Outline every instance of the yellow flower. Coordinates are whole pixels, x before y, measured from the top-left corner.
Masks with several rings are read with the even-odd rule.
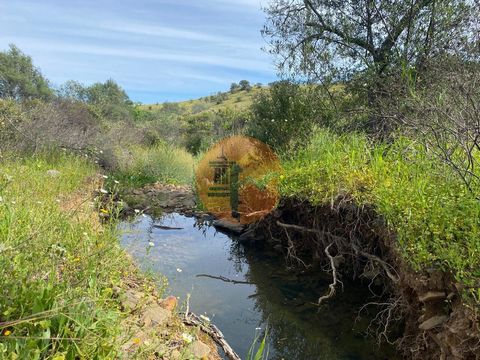
[[[6,330],[4,333],[4,336],[8,336],[12,333],[11,332],[10,330]]]
[[[102,208],[101,210],[100,208],[100,212],[105,213],[103,214],[108,214],[108,210]]]
[[[140,338],[135,338],[132,340],[134,344],[139,345],[141,341]]]

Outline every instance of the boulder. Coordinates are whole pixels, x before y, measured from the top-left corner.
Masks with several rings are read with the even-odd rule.
[[[142,320],[143,323],[146,327],[159,326],[163,325],[170,319],[172,312],[156,304],[147,307],[143,313]]]
[[[428,302],[442,300],[446,298],[446,293],[442,291],[429,291],[425,293],[424,293],[419,296],[419,301],[424,302],[422,303]]]
[[[233,233],[238,234],[239,234],[243,233],[245,229],[245,225],[240,223],[236,223],[225,220],[221,219],[223,220],[214,220],[212,223],[213,226],[222,230]]]
[[[434,316],[423,322],[419,325],[419,329],[422,330],[429,330],[434,328],[444,323],[448,318],[447,316],[443,315],[436,315],[438,316]]]
[[[208,358],[209,352],[210,354],[210,349],[207,345],[202,342],[198,340],[197,340],[193,342],[188,346],[188,351],[196,358],[194,359],[199,359]]]

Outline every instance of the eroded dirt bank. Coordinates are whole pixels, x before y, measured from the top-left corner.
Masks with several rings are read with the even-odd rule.
[[[333,274],[330,289],[319,297],[319,306],[328,301],[335,301],[335,292],[342,291],[342,279],[349,277],[361,282],[371,290],[372,298],[366,299],[365,308],[378,313],[368,330],[381,341],[393,342],[405,359],[480,359],[480,346],[479,315],[462,297],[462,289],[450,275],[432,268],[416,272],[407,265],[398,252],[395,236],[371,207],[357,207],[349,197],[339,197],[329,205],[317,206],[291,199],[282,201],[276,210],[261,221],[244,229],[238,238],[245,244],[270,247],[283,256],[289,265],[328,269]]]

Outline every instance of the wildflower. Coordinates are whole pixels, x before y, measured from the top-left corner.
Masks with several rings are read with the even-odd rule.
[[[132,340],[134,344],[139,345],[141,341],[141,339],[139,338],[135,338]]]
[[[104,180],[105,179],[108,179],[108,176],[107,175],[103,175]]]
[[[115,180],[114,181],[115,184],[119,184],[119,181]]]
[[[105,213],[103,214],[108,214],[109,213],[108,210],[102,208],[101,210],[100,208],[100,212]]]
[[[155,246],[154,242],[150,241],[149,241],[148,245],[151,247],[154,247]]]
[[[134,211],[136,214],[140,213],[140,210],[138,209],[134,209]]]
[[[75,262],[79,262],[80,260],[79,256],[78,258],[77,256],[76,259],[75,257],[73,261]]]
[[[16,203],[16,201],[11,201],[11,204],[15,205]]]
[[[108,194],[108,191],[102,188],[101,187],[100,192],[104,194]]]
[[[185,333],[182,334],[182,339],[187,343],[191,343],[194,339],[194,337],[192,335]]]
[[[84,237],[85,236],[88,236],[87,232],[83,232]]]
[[[176,271],[180,273],[183,271],[181,268],[177,268]]]
[[[11,335],[11,331],[10,330],[6,330],[4,333],[4,336],[8,336]]]

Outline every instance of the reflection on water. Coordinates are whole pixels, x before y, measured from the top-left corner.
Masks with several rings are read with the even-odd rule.
[[[364,289],[351,284],[345,284],[345,291],[319,310],[314,304],[319,296],[325,292],[329,281],[328,274],[301,272],[286,269],[283,260],[271,254],[244,249],[225,235],[217,232],[212,228],[202,230],[195,227],[195,219],[175,214],[167,216],[160,220],[143,217],[132,223],[124,223],[120,226],[125,230],[120,242],[143,269],[157,272],[169,277],[169,292],[184,299],[191,293],[190,307],[193,312],[206,315],[221,329],[229,343],[243,359],[247,354],[257,327],[265,328],[268,322],[270,349],[270,359],[323,359],[327,360],[354,359],[394,359],[392,348],[379,348],[373,340],[362,335],[370,319],[356,319],[358,310],[369,295]],[[252,284],[235,284],[205,277],[197,277],[198,273],[221,276],[234,280],[247,281]],[[153,227],[153,223],[183,228],[179,230],[165,230]],[[153,242],[154,246],[149,248],[149,242]]]

